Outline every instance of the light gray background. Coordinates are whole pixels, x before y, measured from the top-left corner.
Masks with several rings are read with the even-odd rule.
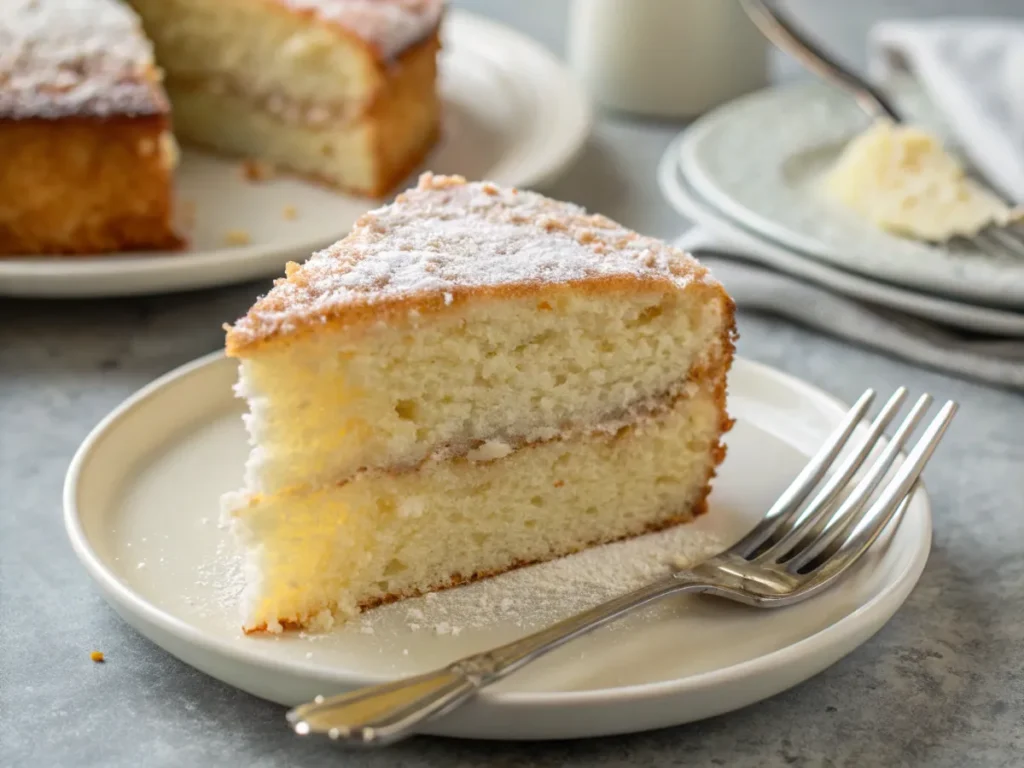
[[[763,317],[740,313],[740,353],[790,372],[850,401],[868,385],[884,390],[901,384],[960,401],[964,408],[925,476],[935,504],[935,546],[920,584],[901,611],[877,636],[842,662],[794,690],[739,712],[680,728],[626,737],[555,744],[504,744],[420,738],[379,754],[341,754],[328,743],[296,739],[285,729],[282,709],[227,687],[180,663],[127,628],[97,594],[66,543],[61,522],[61,483],[73,451],[90,428],[123,398],[159,374],[222,345],[221,323],[241,315],[264,283],[230,289],[158,298],[88,302],[35,302],[0,299],[0,765],[74,766],[327,765],[369,766],[584,765],[1008,766],[1024,764],[1024,401],[1018,396],[937,375]],[[684,226],[659,198],[653,179],[655,163],[678,126],[604,117],[579,164],[550,190],[654,235],[673,236]],[[874,18],[944,10],[1024,14],[1022,0],[859,0],[803,0],[793,4],[807,24],[854,60],[862,59],[864,33]],[[560,52],[564,35],[565,3],[551,0],[465,0],[457,4],[505,20]],[[95,666],[87,657],[91,648],[104,649],[110,663]],[[781,64],[782,76],[793,74],[792,64]]]

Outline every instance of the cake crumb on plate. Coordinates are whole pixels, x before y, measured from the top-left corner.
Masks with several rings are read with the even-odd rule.
[[[244,180],[254,183],[265,181],[274,177],[274,168],[270,164],[253,159],[247,159],[242,162],[241,168]]]
[[[244,230],[230,230],[225,233],[224,240],[225,244],[235,246],[247,245],[251,243],[251,238],[248,232]]]

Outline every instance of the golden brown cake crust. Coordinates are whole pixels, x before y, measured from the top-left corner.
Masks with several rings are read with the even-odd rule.
[[[168,120],[162,116],[140,118],[39,120],[0,120],[0,153],[4,158],[4,171],[0,176],[0,256],[28,254],[83,254],[140,249],[173,249],[184,244],[171,227],[171,172],[164,144],[167,140]]]
[[[354,326],[388,319],[413,310],[422,313],[443,312],[469,298],[555,295],[559,291],[617,292],[694,290],[732,310],[732,301],[702,265],[680,250],[629,230],[603,216],[587,214],[582,208],[527,192],[483,182],[469,183],[461,177],[424,174],[416,188],[398,196],[396,203],[361,216],[349,236],[300,265],[289,263],[285,277],[227,332],[227,354],[242,357],[263,344],[331,325]]]
[[[373,197],[382,197],[417,168],[439,139],[441,120],[441,101],[437,89],[437,58],[442,45],[436,29],[427,39],[407,50],[392,67],[385,85],[378,92],[364,118],[374,123],[374,151],[378,185],[367,193]]]

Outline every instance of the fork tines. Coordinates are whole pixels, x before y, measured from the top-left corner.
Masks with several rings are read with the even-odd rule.
[[[998,258],[1009,256],[1020,258],[1024,258],[1024,234],[1014,227],[1008,226],[991,225],[966,238],[973,246],[984,253]]]
[[[870,388],[861,396],[838,427],[759,524],[732,551],[755,563],[778,565],[794,575],[820,572],[823,578],[843,570],[867,550],[891,521],[901,517],[918,485],[921,473],[959,407],[952,400],[945,403],[904,457],[901,453],[933,402],[930,394],[921,395],[889,439],[884,434],[907,400],[907,389],[902,387],[893,394],[866,428],[858,429],[876,394]]]

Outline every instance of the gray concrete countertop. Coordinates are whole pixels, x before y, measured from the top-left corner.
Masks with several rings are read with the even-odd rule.
[[[69,460],[85,433],[117,402],[159,374],[222,345],[221,323],[241,315],[265,283],[176,296],[89,302],[0,301],[0,766],[349,766],[606,765],[1007,766],[1024,764],[1024,400],[1017,395],[938,375],[761,316],[740,313],[741,354],[787,371],[850,401],[867,386],[884,389],[903,384],[962,402],[962,412],[926,474],[935,512],[934,546],[927,570],[905,606],[880,633],[844,660],[798,688],[738,712],[679,728],[625,737],[549,744],[505,744],[419,738],[382,753],[342,754],[325,742],[296,739],[285,729],[282,709],[222,685],[174,659],[129,629],[103,601],[70,551],[61,524],[61,485]],[[660,200],[653,181],[654,164],[678,126],[604,117],[579,163],[550,190],[654,235],[673,236],[684,226]],[[866,0],[857,4],[803,0],[796,4],[808,23],[852,57],[858,54],[871,19],[937,8],[1021,13],[1019,0],[962,3],[957,0]],[[468,0],[459,4],[496,16],[561,50],[565,12],[563,2]],[[110,663],[94,665],[87,656],[93,647],[105,650]]]

